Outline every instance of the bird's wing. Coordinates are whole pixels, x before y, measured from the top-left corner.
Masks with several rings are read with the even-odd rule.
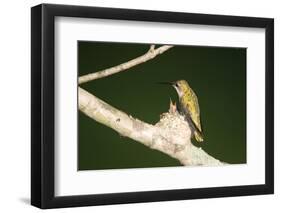
[[[189,110],[194,113],[189,113],[191,114],[191,118],[193,122],[194,122],[200,133],[204,132],[202,130],[201,122],[200,113],[200,109],[197,96],[194,93],[193,95],[194,101],[189,105],[192,105],[188,108],[192,108]]]
[[[201,124],[200,115],[200,110],[197,97],[194,93],[193,96],[193,102],[187,102],[189,103],[185,106],[182,106],[181,109],[184,113],[190,117],[190,119],[188,119],[192,124],[193,125],[195,130],[202,134],[203,132]],[[183,102],[182,104],[184,104]]]

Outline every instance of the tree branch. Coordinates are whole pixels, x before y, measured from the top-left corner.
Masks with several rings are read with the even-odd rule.
[[[79,77],[78,82],[80,84],[88,82],[94,80],[112,75],[128,69],[132,67],[143,63],[150,60],[163,53],[169,49],[173,47],[173,46],[168,45],[164,45],[156,49],[155,50],[155,45],[151,45],[150,50],[149,48],[148,52],[143,55],[129,61],[113,67],[107,69],[92,73]]]
[[[170,111],[161,115],[160,121],[154,125],[149,124],[139,120],[113,107],[79,87],[78,93],[79,101],[79,110],[91,118],[100,123],[109,127],[117,132],[121,135],[132,139],[143,144],[143,145],[162,152],[180,161],[184,165],[194,166],[195,165],[216,165],[214,166],[225,164],[211,156],[203,150],[195,146],[191,142],[191,131],[189,125],[179,113],[175,110],[174,106],[170,106]]]

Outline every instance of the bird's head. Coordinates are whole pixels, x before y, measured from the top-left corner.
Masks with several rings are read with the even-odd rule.
[[[181,97],[188,92],[190,87],[189,86],[189,85],[186,80],[177,80],[179,81],[172,82],[172,86],[176,89],[177,92],[179,97]]]
[[[168,84],[172,86],[176,89],[177,92],[179,97],[181,97],[185,94],[189,92],[187,91],[190,91],[190,89],[189,85],[186,80],[176,80],[178,81],[170,82],[161,82],[161,84]]]

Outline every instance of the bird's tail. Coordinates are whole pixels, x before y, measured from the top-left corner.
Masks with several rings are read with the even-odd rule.
[[[196,140],[196,141],[201,142],[205,141],[204,140],[203,137],[203,134],[197,131],[194,132],[194,136]]]

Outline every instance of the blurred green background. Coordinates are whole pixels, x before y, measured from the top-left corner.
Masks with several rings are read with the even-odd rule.
[[[194,46],[176,46],[150,61],[134,67],[124,72],[83,84],[80,86],[113,106],[135,117],[152,124],[156,123],[159,119],[160,114],[167,111],[169,107],[169,99],[177,100],[177,93],[172,87],[157,84],[156,82],[184,79],[188,81],[190,85],[198,96],[201,113],[201,118],[204,131],[205,141],[201,144],[194,142],[195,145],[199,145],[207,152],[216,158],[227,163],[236,164],[246,163],[246,48],[238,48],[204,47]],[[121,136],[111,129],[94,121],[79,111],[78,132],[78,170],[116,169],[125,168],[159,167],[180,166],[178,161],[158,151],[152,150],[130,139]],[[90,73],[114,66],[146,53],[151,45],[148,44],[110,43],[78,41],[78,76]]]

